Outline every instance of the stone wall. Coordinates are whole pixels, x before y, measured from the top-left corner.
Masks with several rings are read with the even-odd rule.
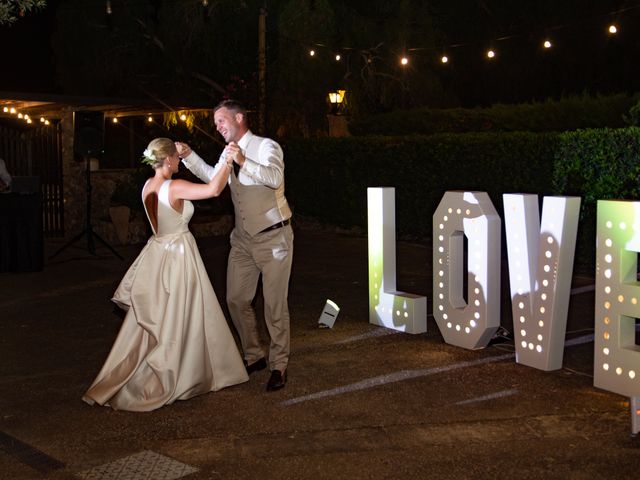
[[[74,139],[73,112],[70,107],[62,113],[61,120],[61,124],[62,132],[61,136],[63,179],[64,205],[64,222],[65,238],[71,238],[78,234],[86,225],[86,179],[84,163],[76,160],[74,152]]]
[[[111,202],[111,197],[118,183],[127,181],[133,170],[124,169],[118,170],[97,170],[92,173],[92,217],[95,232],[111,245],[136,244],[144,243],[152,233],[144,212],[135,209],[129,210],[129,221],[126,227],[119,226],[115,211],[110,211],[114,206]],[[196,212],[190,224],[190,229],[196,238],[223,235],[228,235],[233,227],[233,215],[203,215]]]

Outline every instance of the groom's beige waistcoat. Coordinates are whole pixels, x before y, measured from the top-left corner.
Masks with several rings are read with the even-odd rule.
[[[270,139],[257,136],[248,130],[238,143],[245,157],[245,162],[237,177],[232,173],[229,178],[229,182],[235,213],[235,227],[243,229],[250,235],[254,236],[266,228],[291,217],[291,211],[284,193],[284,164],[282,150],[278,143]],[[194,152],[182,161],[197,176],[204,181],[208,182],[219,168],[226,168],[224,164],[225,160],[222,155],[215,167],[208,165]]]

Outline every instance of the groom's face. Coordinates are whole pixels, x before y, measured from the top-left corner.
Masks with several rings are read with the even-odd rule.
[[[243,126],[242,122],[243,116],[241,113],[235,113],[225,107],[217,109],[214,115],[214,121],[218,131],[223,137],[227,143],[232,141],[237,142],[243,135]]]

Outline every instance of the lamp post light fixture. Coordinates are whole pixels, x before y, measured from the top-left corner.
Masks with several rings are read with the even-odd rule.
[[[328,94],[329,101],[332,107],[332,111],[331,113],[336,115],[340,114],[344,101],[346,90],[336,90]]]
[[[336,90],[328,93],[328,99],[331,105],[331,110],[327,117],[330,137],[345,137],[349,135],[346,116],[342,114],[344,107],[346,90]]]

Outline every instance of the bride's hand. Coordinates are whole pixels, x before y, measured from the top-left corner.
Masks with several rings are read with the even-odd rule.
[[[189,156],[192,152],[192,151],[188,144],[187,144],[180,142],[175,142],[176,147],[180,158],[185,158]]]

